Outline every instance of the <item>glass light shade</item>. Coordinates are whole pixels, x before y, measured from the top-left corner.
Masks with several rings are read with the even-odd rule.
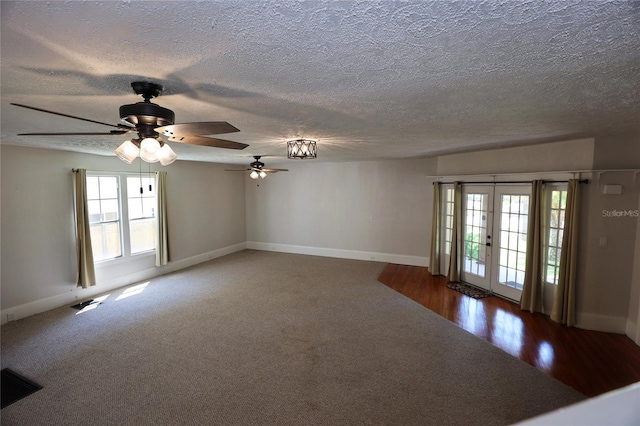
[[[255,170],[251,172],[249,176],[252,179],[257,179],[259,177],[259,173]]]
[[[287,142],[287,155],[289,159],[312,159],[317,157],[317,144],[315,140],[305,139],[299,139],[293,140]]]
[[[139,148],[135,144],[129,140],[127,140],[116,149],[115,152],[116,156],[126,163],[131,164],[138,156],[140,152]]]
[[[140,147],[140,157],[145,161],[151,163],[159,162],[158,153],[160,149],[160,143],[154,138],[146,138],[142,140]]]
[[[260,171],[259,173],[259,177],[263,179],[267,176],[267,173],[263,171]]]
[[[177,154],[171,149],[169,145],[165,143],[157,152],[157,156],[162,166],[166,166],[173,163],[177,158]]]

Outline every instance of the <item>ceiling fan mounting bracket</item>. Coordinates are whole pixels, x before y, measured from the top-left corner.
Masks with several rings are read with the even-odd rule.
[[[162,94],[163,88],[161,85],[151,82],[138,81],[130,83],[135,93],[143,98],[145,102],[149,102],[150,100],[159,96]]]
[[[264,167],[264,163],[260,161],[261,156],[254,156],[255,161],[249,164],[255,170],[260,170]]]

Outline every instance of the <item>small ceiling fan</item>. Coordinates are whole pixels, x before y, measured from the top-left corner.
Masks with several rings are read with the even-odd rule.
[[[254,156],[255,161],[250,163],[250,167],[245,169],[226,169],[225,171],[243,172],[250,171],[249,177],[252,179],[265,178],[267,175],[267,173],[275,173],[281,171],[290,171],[287,169],[281,169],[265,168],[264,163],[260,161],[261,156]]]
[[[121,121],[117,124],[112,124],[17,103],[10,103],[16,106],[33,110],[98,124],[116,128],[108,132],[74,132],[52,133],[21,133],[17,136],[41,136],[106,135],[117,136],[129,134],[137,134],[137,138],[133,138],[120,146],[116,151],[116,155],[124,161],[130,164],[139,154],[142,159],[148,162],[155,162],[159,161],[164,165],[171,164],[178,156],[165,144],[161,136],[165,136],[169,141],[221,148],[240,150],[246,148],[248,144],[205,136],[228,133],[239,132],[237,128],[230,124],[222,121],[208,122],[199,122],[175,124],[175,116],[173,111],[150,102],[150,100],[162,94],[163,87],[157,83],[141,81],[131,82],[132,90],[144,100],[133,104],[122,105],[119,109]]]

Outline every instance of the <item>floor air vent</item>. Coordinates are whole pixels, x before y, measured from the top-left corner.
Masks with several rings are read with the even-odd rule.
[[[36,383],[7,368],[0,370],[1,376],[0,390],[1,396],[1,408],[4,408],[9,405],[43,388]]]

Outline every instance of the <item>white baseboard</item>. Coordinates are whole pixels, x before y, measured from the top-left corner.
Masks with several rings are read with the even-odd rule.
[[[88,299],[114,290],[185,268],[242,250],[247,247],[244,242],[173,262],[167,265],[148,269],[105,282],[101,282],[96,285],[85,289],[76,287],[72,288],[66,293],[37,300],[2,310],[0,314],[1,324],[27,317],[36,314]]]
[[[281,244],[247,241],[245,248],[266,251],[271,251],[298,254],[310,255],[358,260],[375,261],[407,265],[428,267],[429,263],[429,258],[425,257],[361,251],[337,249]]]
[[[638,331],[637,324],[629,320],[627,320],[626,325],[626,330],[625,334],[638,345],[640,346],[640,336],[637,335]]]
[[[627,328],[627,318],[623,317],[616,317],[585,313],[577,313],[577,322],[576,326],[583,329],[621,334],[626,334]]]

